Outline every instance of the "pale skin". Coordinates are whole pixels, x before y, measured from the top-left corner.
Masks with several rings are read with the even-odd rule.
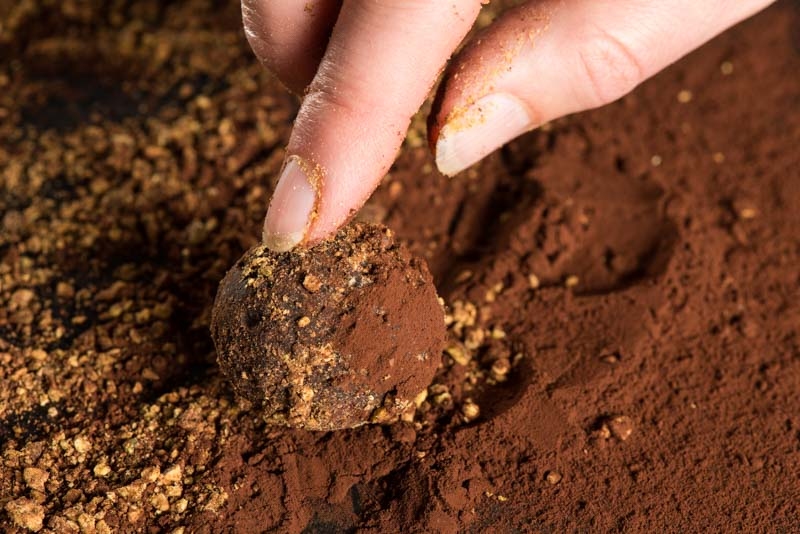
[[[454,176],[512,139],[558,117],[608,104],[631,91],[634,87],[721,32],[769,5],[771,0],[530,0],[508,11],[468,42],[453,56],[480,12],[481,0],[241,0],[245,32],[256,56],[292,90],[304,98],[287,147],[287,158],[265,219],[263,240],[267,246],[279,252],[314,243],[331,235],[363,205],[394,161],[409,124],[442,72],[436,104],[429,120],[429,141],[439,172]]]

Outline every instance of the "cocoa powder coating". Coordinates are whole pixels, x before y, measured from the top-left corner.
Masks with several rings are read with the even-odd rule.
[[[226,275],[220,285],[212,315],[211,329],[221,368],[239,394],[259,405],[268,421],[311,430],[330,430],[355,427],[368,422],[385,422],[398,419],[403,414],[413,415],[413,398],[426,390],[439,366],[445,335],[444,314],[425,262],[412,256],[405,247],[396,244],[388,227],[355,222],[339,231],[332,239],[308,249],[277,253],[262,245],[251,248]]]

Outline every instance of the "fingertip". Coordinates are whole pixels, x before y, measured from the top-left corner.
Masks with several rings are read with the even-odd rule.
[[[486,95],[462,108],[456,108],[449,115],[444,126],[438,132],[435,144],[434,154],[437,167],[442,174],[452,176],[476,163],[495,150],[533,127],[535,123],[525,104],[513,94],[501,92]]]
[[[727,2],[694,2],[690,0],[671,0],[664,2],[642,2],[635,0],[622,0],[607,5],[589,0],[578,0],[568,3],[557,0],[529,0],[505,13],[463,47],[447,69],[428,121],[429,143],[441,173],[451,175],[461,171],[520,134],[538,125],[565,115],[605,105],[627,94],[640,83],[723,30],[767,4],[770,0],[747,0],[726,6]],[[681,31],[674,31],[680,21]]]
[[[263,243],[273,251],[282,252],[290,250],[306,241],[311,228],[318,215],[319,207],[319,180],[315,179],[316,169],[300,157],[293,155],[287,159],[281,174],[265,218],[262,239]]]
[[[388,0],[384,2],[347,2],[342,9],[323,60],[299,110],[287,151],[319,165],[321,180],[319,184],[315,219],[308,227],[300,245],[312,244],[328,237],[344,224],[361,208],[392,164],[402,143],[412,117],[425,99],[441,68],[468,30],[479,9],[473,0],[458,0],[452,4]],[[296,228],[282,233],[296,241]],[[446,31],[441,31],[442,20],[451,21]],[[283,241],[274,246],[287,246]]]

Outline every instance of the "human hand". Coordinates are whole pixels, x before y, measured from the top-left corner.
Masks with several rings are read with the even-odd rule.
[[[273,250],[284,251],[302,243],[313,243],[330,235],[362,206],[393,163],[412,117],[424,101],[441,70],[473,24],[484,0],[241,0],[246,34],[255,53],[291,90],[305,94],[287,149],[288,155],[265,220],[263,242]],[[447,175],[458,173],[517,136],[557,117],[613,102],[646,79],[727,28],[769,5],[772,0],[531,0],[509,10],[469,42],[450,63],[444,75],[429,122],[429,140],[439,171]]]

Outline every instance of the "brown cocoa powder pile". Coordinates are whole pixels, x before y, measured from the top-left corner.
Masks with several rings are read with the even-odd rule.
[[[413,253],[425,257],[447,308],[448,337],[443,364],[411,422],[326,433],[267,426],[251,403],[238,400],[218,366],[208,329],[217,284],[244,251],[255,245],[298,104],[254,60],[242,34],[239,2],[99,3],[30,1],[8,4],[0,39],[0,305],[0,530],[52,532],[482,532],[619,531],[623,532],[794,531],[800,519],[800,344],[799,340],[800,114],[800,11],[787,0],[718,38],[609,107],[556,121],[522,138],[453,180],[437,175],[424,143],[423,116],[415,118],[401,156],[360,217],[392,228]]]
[[[413,421],[414,399],[427,390],[440,364],[445,334],[443,311],[426,265],[396,242],[389,228],[357,221],[341,229],[337,235],[310,248],[301,248],[289,253],[274,253],[263,245],[252,248],[236,263],[221,282],[212,313],[211,330],[222,372],[228,377],[237,393],[257,404],[268,422],[312,430],[335,430],[359,426],[367,422],[386,423],[402,418]]]

